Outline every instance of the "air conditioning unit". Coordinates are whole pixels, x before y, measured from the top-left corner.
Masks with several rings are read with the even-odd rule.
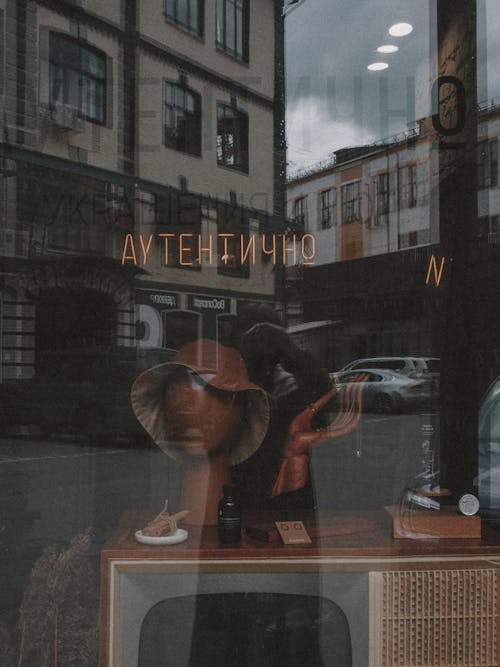
[[[28,257],[29,239],[29,233],[24,231],[20,231],[9,229],[0,229],[0,256],[7,257]]]
[[[59,130],[72,131],[79,129],[80,123],[80,119],[76,108],[66,104],[56,104],[54,108],[51,111],[50,117],[52,122]]]

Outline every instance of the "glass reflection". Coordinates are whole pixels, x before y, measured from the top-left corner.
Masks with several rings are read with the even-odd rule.
[[[213,17],[198,0],[139,6],[121,15],[117,7],[69,7],[70,3],[16,3],[16,30],[11,29],[11,10],[0,0],[0,29],[5,76],[0,77],[0,93],[4,106],[0,147],[0,475],[1,481],[0,544],[12,586],[0,611],[0,623],[13,637],[30,570],[46,545],[62,545],[93,527],[96,554],[128,510],[155,513],[168,495],[174,507],[186,503],[185,468],[199,475],[202,463],[212,462],[191,486],[212,485],[197,505],[198,525],[213,524],[216,492],[231,475],[245,507],[255,512],[314,509],[319,522],[327,512],[372,511],[425,498],[453,506],[464,491],[478,494],[484,517],[499,514],[500,316],[498,312],[500,219],[498,136],[500,132],[499,3],[495,0],[386,1],[310,0],[286,3],[283,13],[270,1],[217,0]],[[163,456],[149,427],[140,426],[129,399],[133,385],[172,365],[186,347],[200,348],[201,340],[218,351],[208,373],[192,361],[158,395],[178,459]],[[237,354],[236,388],[212,386],[224,347]],[[230,458],[251,422],[259,431],[259,444],[241,457]],[[248,403],[251,389],[268,401],[269,415]]]

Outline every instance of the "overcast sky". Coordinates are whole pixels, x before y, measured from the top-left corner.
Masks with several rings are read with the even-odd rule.
[[[416,120],[429,114],[431,73],[429,67],[430,39],[429,3],[425,0],[306,0],[289,11],[286,20],[287,118],[288,163],[290,173],[328,158],[333,151],[343,147],[370,143],[409,129]],[[484,84],[479,96],[491,98],[500,94],[500,67],[492,66],[495,54],[500,53],[500,0],[477,0],[486,3],[486,19],[481,14],[479,22],[488,32],[489,91]],[[410,35],[398,38],[389,36],[388,28],[397,21],[407,21],[415,27]],[[399,48],[398,52],[387,55],[377,53],[376,48],[384,44],[393,44]],[[389,66],[387,70],[375,72],[367,70],[367,65],[376,61],[385,61]],[[483,47],[485,42],[484,31],[480,28]]]

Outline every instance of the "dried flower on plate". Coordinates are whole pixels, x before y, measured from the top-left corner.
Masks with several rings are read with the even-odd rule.
[[[187,509],[171,515],[168,511],[168,501],[166,499],[164,509],[147,524],[142,530],[143,535],[146,535],[152,537],[161,537],[175,533],[177,529],[177,524],[185,518],[190,513]]]

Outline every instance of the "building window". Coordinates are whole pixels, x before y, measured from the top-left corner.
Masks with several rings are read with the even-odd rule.
[[[491,216],[486,216],[478,218],[479,232],[479,236],[487,239],[489,243],[496,244],[500,244],[500,215],[493,215]]]
[[[352,183],[347,184],[342,187],[342,224],[349,223],[360,220],[360,182],[357,181]]]
[[[319,210],[320,216],[319,225],[320,229],[325,229],[330,227],[335,224],[336,200],[336,189],[328,189],[320,192],[319,199]]]
[[[229,54],[241,60],[248,61],[248,28],[249,24],[248,11],[248,0],[217,0],[217,28],[216,41],[217,47]]]
[[[180,26],[188,31],[200,36],[203,36],[203,26],[204,22],[203,15],[203,0],[165,0],[165,14],[167,19]]]
[[[418,230],[399,234],[399,249],[404,249],[416,246],[427,245],[430,241],[430,234],[429,229],[421,229],[423,230]]]
[[[167,147],[197,156],[201,156],[201,99],[200,95],[180,84],[166,82],[164,96],[164,142]]]
[[[497,186],[498,178],[498,144],[497,139],[490,141],[484,141],[478,144],[478,188],[483,189]]]
[[[399,171],[399,205],[401,209],[406,208],[412,208],[416,206],[417,202],[417,165],[408,165],[403,167]]]
[[[248,116],[243,112],[227,105],[219,104],[217,107],[217,161],[218,165],[236,169],[243,171],[248,172]]]
[[[379,174],[373,179],[373,197],[375,204],[375,209],[374,224],[379,225],[386,221],[386,217],[389,211],[389,175],[387,172]]]
[[[308,224],[307,197],[306,195],[295,200],[293,206],[293,218],[296,223],[301,226],[305,230],[307,230]]]
[[[245,258],[245,262],[242,262],[242,246],[244,250],[248,246],[249,228],[248,221],[245,217],[242,210],[234,206],[221,204],[217,210],[218,256],[218,273],[243,278],[248,278],[250,274],[249,266],[250,262],[249,256]]]
[[[174,192],[166,196],[156,196],[155,201],[155,221],[156,233],[160,239],[161,249],[160,253],[163,266],[194,270],[200,270],[201,266],[198,260],[198,236],[201,232],[201,205],[199,197],[192,194]]]
[[[30,247],[35,254],[43,254],[47,249],[62,252],[95,255],[104,255],[106,248],[106,239],[116,235],[120,239],[120,231],[110,218],[107,203],[107,186],[105,182],[83,176],[22,163],[18,163],[16,184],[17,216],[20,223],[31,228]]]
[[[50,37],[49,74],[49,102],[52,107],[63,104],[75,108],[82,118],[98,123],[105,124],[106,57],[100,52],[78,41],[56,33],[51,33]]]

